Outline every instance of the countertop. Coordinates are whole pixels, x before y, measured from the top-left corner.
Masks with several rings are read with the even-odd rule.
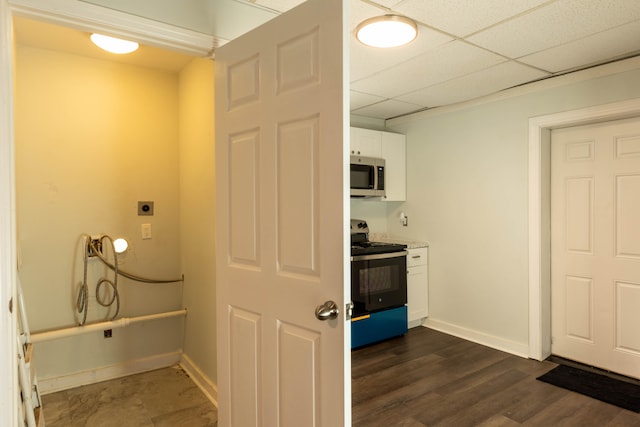
[[[417,241],[409,240],[401,238],[397,238],[390,236],[385,233],[369,233],[369,240],[374,241],[389,243],[402,244],[407,245],[407,249],[411,249],[424,248],[429,247],[429,243],[425,241]]]

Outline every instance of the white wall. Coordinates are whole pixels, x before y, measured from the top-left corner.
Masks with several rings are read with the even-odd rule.
[[[350,204],[351,214],[350,212],[350,217],[354,219],[361,219],[366,220],[370,230],[370,233],[387,233],[387,202],[375,200],[352,198]]]
[[[520,95],[473,105],[463,108],[438,110],[391,122],[390,131],[407,134],[407,202],[388,206],[388,232],[396,236],[429,241],[430,323],[436,326],[517,353],[527,354],[528,334],[528,186],[528,121],[531,117],[640,97],[640,70],[636,69],[606,76],[598,76],[597,70],[583,72],[580,79],[571,77],[561,78],[562,86],[556,83],[532,92],[519,89],[513,92]],[[401,209],[410,217],[409,227],[402,227],[396,219]],[[596,77],[584,80],[589,74]]]
[[[185,284],[183,303],[188,311],[185,328],[184,353],[202,372],[209,379],[217,383],[216,366],[216,314],[215,281],[215,174],[214,125],[214,62],[206,59],[194,59],[179,75],[180,92],[179,102],[180,118],[180,230],[182,253],[182,268],[185,275]]]
[[[357,127],[375,130],[385,130],[385,121],[382,119],[372,118],[370,117],[360,116],[352,114],[350,117],[350,127]]]
[[[83,233],[125,236],[131,247],[120,267],[135,274],[159,278],[180,277],[178,138],[178,74],[93,59],[64,53],[18,45],[16,54],[15,117],[18,240],[21,253],[20,277],[24,288],[28,316],[32,332],[72,326],[78,321],[74,306],[77,289],[83,279],[81,237]],[[182,318],[175,318],[114,331],[112,339],[104,339],[101,332],[79,337],[36,344],[36,362],[39,378],[44,379],[179,351],[182,345]],[[136,283],[119,277],[121,300],[120,316],[127,317],[180,309],[182,297],[182,284],[157,285]],[[88,322],[104,320],[114,312],[98,306],[93,297],[90,301]],[[89,271],[90,295],[94,295],[97,280],[107,274],[97,261],[91,261]],[[137,201],[150,200],[155,201],[155,214],[151,217],[137,216]],[[152,240],[141,240],[140,227],[141,223],[151,223],[153,234]]]

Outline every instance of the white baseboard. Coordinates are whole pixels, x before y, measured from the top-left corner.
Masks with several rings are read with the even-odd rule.
[[[423,321],[423,326],[432,329],[470,341],[512,354],[520,357],[529,358],[529,350],[528,345],[508,340],[481,332],[462,327],[445,322],[439,321],[428,318]]]
[[[194,382],[203,392],[208,399],[218,408],[217,395],[217,385],[205,374],[202,371],[187,355],[183,353],[180,364],[183,369],[191,378]]]
[[[113,379],[175,365],[181,361],[181,351],[174,352],[153,356],[145,358],[87,370],[55,377],[43,378],[38,378],[39,387],[41,394],[48,394],[85,385]]]
[[[416,327],[421,326],[423,322],[423,320],[421,317],[420,319],[412,320],[413,321],[408,321],[408,328],[410,329]]]

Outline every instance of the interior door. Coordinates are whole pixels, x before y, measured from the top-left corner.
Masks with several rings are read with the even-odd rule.
[[[640,379],[640,256],[640,118],[562,129],[552,131],[551,202],[552,242],[552,353],[557,355]]]
[[[350,426],[350,332],[345,319],[345,304],[348,300],[349,262],[347,252],[348,197],[346,133],[348,129],[344,61],[346,56],[343,0],[310,0],[215,51],[217,217],[216,221],[219,421],[221,426]],[[325,306],[323,320],[319,320],[314,310],[326,301],[334,301],[339,314]]]

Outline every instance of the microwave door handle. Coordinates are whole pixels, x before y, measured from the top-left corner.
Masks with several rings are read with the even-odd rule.
[[[371,171],[373,175],[373,181],[372,179],[373,185],[372,189],[376,191],[379,187],[378,186],[378,169],[376,164],[374,163],[371,168]]]

